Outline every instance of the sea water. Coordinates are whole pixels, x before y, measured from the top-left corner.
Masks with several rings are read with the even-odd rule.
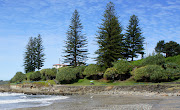
[[[68,98],[67,96],[63,96],[49,95],[28,95],[21,93],[1,93],[0,91],[0,110],[8,110],[18,108],[23,108],[34,107],[47,106],[53,103],[54,101],[66,99]]]

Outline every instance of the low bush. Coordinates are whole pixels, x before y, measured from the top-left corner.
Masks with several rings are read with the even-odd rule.
[[[101,79],[103,76],[103,71],[101,67],[101,66],[95,64],[91,64],[87,66],[84,71],[83,74],[84,75],[89,79],[96,79],[94,80],[98,79]]]
[[[41,75],[41,79],[44,80],[52,80],[56,78],[57,69],[53,68],[51,69],[43,69],[40,71]]]
[[[108,68],[105,72],[103,77],[108,80],[113,80],[113,82],[118,75],[118,73],[116,69],[116,68],[111,67],[113,68]]]
[[[26,72],[27,81],[30,81],[30,75],[34,72],[28,72],[27,74]]]
[[[83,73],[86,67],[87,66],[78,66],[74,68],[73,67],[73,71],[76,75],[78,79],[83,79],[84,77]]]
[[[10,83],[21,82],[24,80],[26,80],[26,75],[21,72],[17,72],[14,77],[10,80]]]
[[[41,80],[41,73],[38,71],[34,72],[30,75],[30,80],[33,81],[37,81]]]
[[[163,66],[164,69],[180,69],[180,66],[178,64],[174,63],[170,63],[172,62],[168,63],[165,63]]]
[[[161,66],[157,65],[147,65],[147,66],[139,68],[136,69],[132,71],[132,75],[134,76],[134,80],[138,82],[138,81],[147,82],[156,82],[167,81],[168,79],[166,75],[165,71]]]
[[[117,71],[118,75],[119,73],[119,78],[120,80],[124,80],[130,77],[130,71],[132,71],[133,67],[128,61],[122,60],[120,60],[112,64],[115,66],[113,66]]]
[[[52,85],[55,85],[56,84],[54,80],[47,80],[48,83]]]
[[[74,83],[72,82],[76,81],[76,75],[73,71],[73,68],[69,67],[62,67],[62,69],[61,67],[56,75],[56,80],[60,83]]]
[[[163,69],[164,68],[169,80],[171,81],[172,80],[176,80],[180,78],[180,66],[178,64],[174,63],[167,63],[163,65]]]
[[[166,63],[175,63],[180,66],[180,55],[176,55],[178,56],[168,57],[166,59]]]
[[[163,55],[159,54],[152,56],[150,56],[148,57],[143,60],[142,63],[143,66],[148,65],[161,65],[165,63],[165,59]]]
[[[141,67],[142,65],[142,63],[144,59],[139,59],[141,60],[131,61],[130,64],[134,67]]]

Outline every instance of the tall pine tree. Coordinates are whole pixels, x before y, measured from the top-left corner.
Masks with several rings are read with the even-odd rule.
[[[42,66],[44,66],[44,62],[45,60],[44,56],[45,56],[44,52],[44,48],[42,44],[42,39],[40,33],[37,38],[34,38],[35,46],[35,57],[36,55],[35,60],[35,65],[36,69],[39,69],[37,70],[41,69]]]
[[[24,58],[24,63],[25,71],[26,73],[30,72],[35,71],[35,61],[34,63],[35,55],[35,50],[34,46],[35,48],[35,43],[33,37],[30,37],[29,41],[26,47],[26,50]]]
[[[143,47],[143,43],[145,38],[142,35],[141,28],[140,30],[139,24],[139,20],[137,16],[133,15],[130,18],[129,23],[129,27],[128,25],[126,32],[127,30],[125,37],[125,43],[126,53],[125,55],[127,59],[130,58],[131,58],[132,62],[133,60],[133,58],[139,56],[136,54],[141,54],[143,57],[144,51],[143,53],[144,48]]]
[[[43,66],[45,58],[44,57],[45,54],[43,53],[44,49],[42,43],[42,39],[40,35],[37,36],[39,37],[32,38],[34,37],[30,37],[28,44],[27,44],[25,53],[24,58],[24,66],[26,74],[28,72],[36,71],[34,70],[38,69],[39,70]]]
[[[88,50],[86,49],[87,45],[87,40],[85,35],[83,34],[82,33],[82,29],[83,29],[82,25],[80,21],[80,15],[79,15],[77,10],[75,10],[73,14],[71,19],[71,23],[68,30],[67,35],[67,40],[64,42],[66,43],[64,53],[67,54],[63,57],[65,57],[65,63],[71,63],[69,64],[75,67],[80,65],[85,64],[85,62],[87,58]]]
[[[118,18],[116,15],[114,5],[112,2],[109,2],[106,7],[102,21],[102,23],[99,29],[97,37],[97,41],[99,48],[95,53],[98,54],[97,60],[96,58],[98,64],[105,66],[107,68],[112,66],[112,62],[116,61],[120,58],[123,58],[123,34],[121,34],[122,30],[121,24],[119,23]]]

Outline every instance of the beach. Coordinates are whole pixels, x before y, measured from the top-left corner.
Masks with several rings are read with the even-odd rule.
[[[53,103],[46,106],[45,105],[41,106],[28,108],[24,107],[16,109],[14,110],[179,110],[180,108],[180,86],[178,85],[148,85],[126,86],[70,86],[58,85],[51,87],[39,87],[35,85],[11,85],[7,92],[11,92],[22,93],[32,95],[43,95],[62,96],[64,95],[68,97],[68,98],[61,100],[57,100],[53,101]],[[5,87],[1,87],[2,91],[5,91]]]
[[[118,95],[97,95],[93,94],[95,95],[77,95],[69,96],[69,98],[65,100],[62,100],[55,102],[52,104],[48,106],[39,107],[29,108],[15,109],[18,110],[179,110],[180,108],[180,97],[176,97],[154,96],[146,96]]]

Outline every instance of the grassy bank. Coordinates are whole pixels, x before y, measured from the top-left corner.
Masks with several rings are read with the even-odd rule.
[[[163,82],[159,83],[143,82],[138,82],[126,80],[127,81],[117,81],[113,82],[109,81],[109,82],[105,80],[91,80],[85,79],[81,79],[77,82],[72,84],[67,84],[65,85],[74,86],[91,86],[89,85],[94,86],[124,86],[139,85],[155,85],[160,84],[164,85],[162,84],[175,85],[180,85],[179,82],[180,84],[180,79],[172,82]]]

